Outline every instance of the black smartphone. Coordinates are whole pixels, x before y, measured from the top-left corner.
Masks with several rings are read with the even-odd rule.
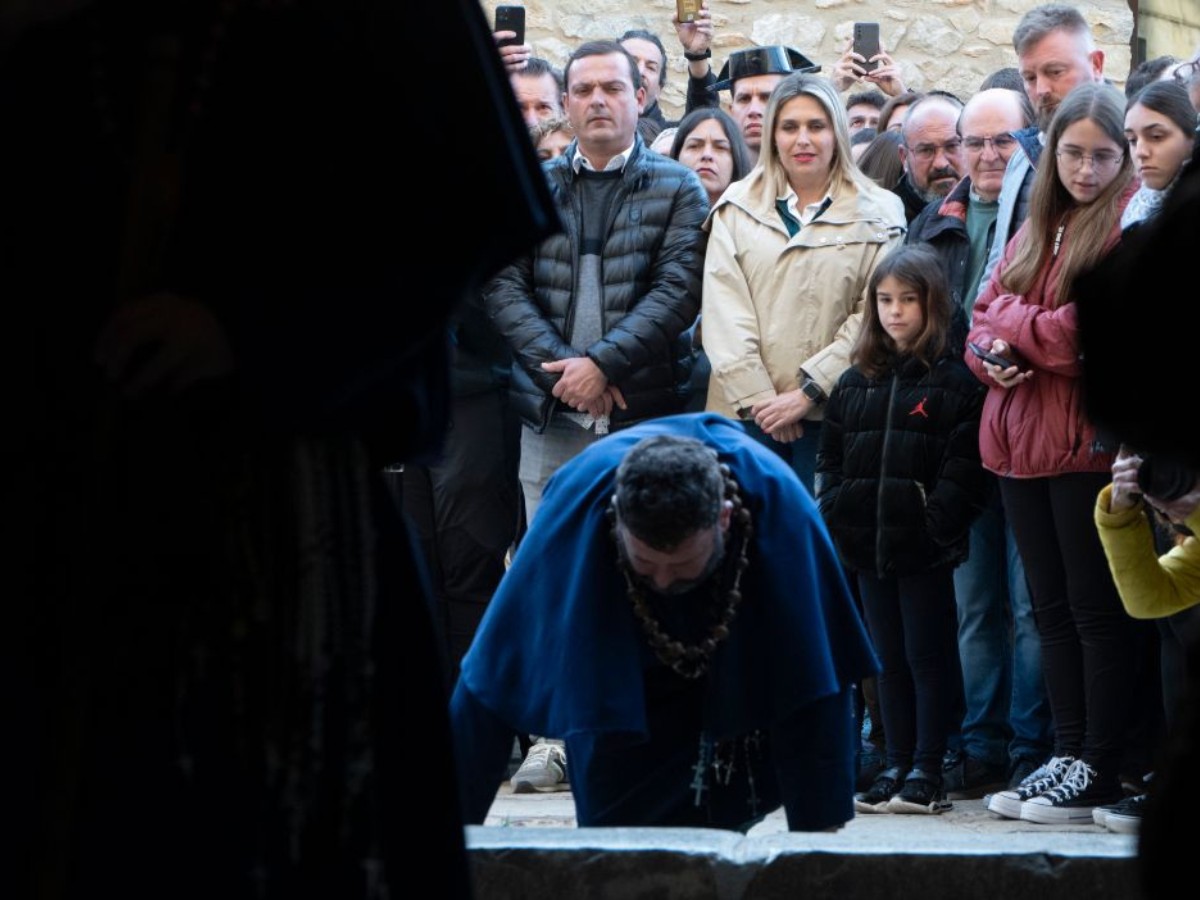
[[[496,7],[494,32],[508,31],[517,33],[515,38],[507,38],[497,42],[497,46],[521,45],[525,43],[525,7],[518,5],[500,5]]]
[[[1000,367],[1005,370],[1017,364],[1013,361],[997,355],[977,344],[973,342],[968,342],[968,347],[977,357],[986,362]]]
[[[853,28],[853,41],[852,50],[862,56],[865,61],[861,64],[867,72],[872,72],[879,65],[878,61],[872,63],[871,58],[880,53],[879,34],[879,26],[877,22],[855,22]]]

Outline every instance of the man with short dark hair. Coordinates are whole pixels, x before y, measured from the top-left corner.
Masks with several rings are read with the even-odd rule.
[[[764,136],[763,128],[767,106],[774,87],[787,75],[793,72],[818,72],[821,68],[794,48],[774,45],[731,52],[716,81],[709,89],[715,93],[725,89],[731,91],[730,114],[738,124],[752,159],[756,164]]]
[[[877,90],[868,90],[850,94],[846,100],[846,107],[851,137],[863,129],[877,129],[881,110],[886,100],[885,96]]]
[[[523,120],[528,127],[533,128],[540,122],[563,115],[562,98],[563,85],[561,72],[546,60],[539,57],[530,57],[522,69],[510,72],[509,76]]]
[[[682,374],[677,367],[679,337],[698,315],[705,241],[701,226],[708,210],[707,195],[696,173],[674,160],[648,150],[636,131],[644,95],[636,60],[615,41],[598,41],[582,44],[566,63],[564,103],[577,139],[564,154],[544,165],[564,230],[500,272],[484,290],[486,309],[514,355],[509,394],[522,421],[519,472],[528,523],[536,522],[544,484],[561,465],[607,434],[640,421],[683,411]],[[560,747],[542,741],[533,748],[513,778],[514,790],[565,790],[566,762]]]
[[[718,97],[708,89],[717,80],[711,66],[711,42],[714,30],[707,0],[703,0],[692,22],[680,22],[673,14],[672,21],[687,63],[688,79],[686,93],[685,114],[697,108],[719,106]],[[664,129],[679,124],[667,119],[659,103],[661,91],[668,81],[668,60],[664,45],[657,35],[645,29],[629,29],[617,40],[637,61],[646,93],[646,97],[641,117],[652,121]]]
[[[679,826],[745,830],[782,805],[790,830],[836,829],[853,817],[854,749],[852,683],[877,671],[874,656],[816,505],[789,466],[724,415],[707,413],[663,418],[627,429],[591,446],[561,468],[547,487],[544,505],[517,553],[466,658],[451,704],[456,756],[464,788],[466,823],[483,823],[496,794],[515,730],[562,736],[569,751],[571,785],[579,826]]]

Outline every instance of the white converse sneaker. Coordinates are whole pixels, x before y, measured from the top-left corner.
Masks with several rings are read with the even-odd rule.
[[[1054,787],[1058,784],[1075,761],[1074,757],[1065,756],[1052,758],[1025,778],[1017,788],[1001,791],[991,795],[987,808],[992,813],[1003,818],[1020,819],[1023,803]]]
[[[1022,803],[1020,814],[1021,820],[1044,824],[1094,824],[1094,807],[1113,803],[1122,798],[1123,792],[1119,782],[1115,778],[1106,783],[1094,768],[1080,758],[1074,762],[1056,786]]]

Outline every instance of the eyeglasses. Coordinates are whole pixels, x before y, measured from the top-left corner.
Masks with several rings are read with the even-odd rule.
[[[1124,157],[1124,153],[1108,150],[1098,150],[1091,154],[1087,154],[1075,147],[1059,147],[1055,152],[1058,159],[1073,168],[1080,169],[1086,160],[1091,163],[1094,170],[1104,170],[1109,169],[1119,164]]]
[[[953,156],[959,153],[963,145],[963,140],[955,138],[942,144],[921,144],[914,147],[905,145],[907,150],[915,157],[920,160],[927,161],[932,159],[941,151],[947,156]]]
[[[966,150],[973,153],[982,152],[985,146],[990,143],[997,153],[1003,153],[1012,149],[1017,144],[1017,140],[1010,132],[1003,132],[991,137],[985,137],[967,136],[962,139],[962,143]]]
[[[1172,74],[1173,79],[1177,82],[1186,86],[1200,73],[1200,60],[1194,60],[1189,62],[1179,64],[1175,69]]]

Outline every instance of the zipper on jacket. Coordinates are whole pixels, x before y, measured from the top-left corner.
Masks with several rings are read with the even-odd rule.
[[[885,428],[881,454],[879,480],[876,501],[876,550],[875,554],[877,574],[881,579],[885,577],[882,532],[884,502],[883,501],[889,446],[892,434],[892,420],[898,383],[899,382],[898,371],[894,369],[891,376],[891,382],[885,416]]]

